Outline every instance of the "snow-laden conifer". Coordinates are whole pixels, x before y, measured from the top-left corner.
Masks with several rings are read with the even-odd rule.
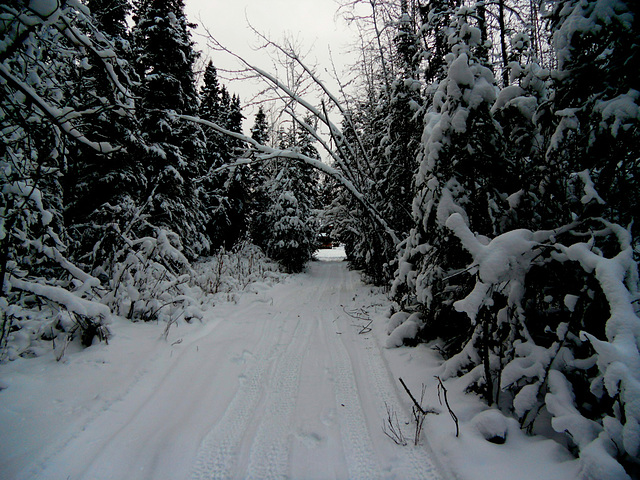
[[[134,17],[135,23],[132,34],[136,56],[136,66],[140,80],[137,109],[146,148],[144,160],[148,186],[144,196],[149,198],[150,220],[152,224],[175,231],[189,257],[208,251],[210,244],[203,227],[207,221],[203,207],[201,186],[196,180],[204,173],[204,137],[199,125],[177,121],[175,114],[193,114],[197,112],[198,102],[193,68],[197,55],[189,30],[191,26],[185,17],[183,0],[168,0],[150,1],[142,0],[137,2]]]

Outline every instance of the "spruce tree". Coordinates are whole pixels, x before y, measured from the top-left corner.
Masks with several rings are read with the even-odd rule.
[[[604,214],[610,219],[625,225],[633,223],[632,230],[636,239],[640,233],[640,224],[633,222],[637,205],[640,204],[640,162],[636,151],[640,136],[638,120],[640,81],[636,73],[640,68],[640,6],[635,1],[606,2],[602,0],[571,1],[553,6],[550,17],[554,45],[557,53],[558,67],[554,73],[552,107],[560,121],[555,128],[549,151],[550,166],[561,172],[579,173],[586,170],[604,203],[588,205],[591,214]],[[549,185],[550,190],[564,187]],[[570,209],[575,212],[580,209],[576,205]]]
[[[420,21],[410,10],[407,1],[401,1],[395,13],[395,36],[391,38],[392,52],[389,56],[385,50],[380,51],[381,88],[377,89],[370,86],[365,98],[358,98],[358,107],[349,112],[343,122],[344,143],[339,148],[345,166],[337,166],[370,200],[388,223],[389,227],[401,237],[407,234],[412,224],[411,205],[414,193],[413,184],[422,129],[423,105],[421,75],[423,51],[416,23]],[[393,242],[386,233],[377,231],[376,225],[366,210],[346,192],[338,192],[339,197],[328,211],[328,219],[334,225],[335,233],[345,245],[348,260],[353,267],[364,271],[367,279],[377,284],[385,284],[392,279],[397,252]],[[380,31],[375,38],[380,39]]]
[[[251,164],[250,171],[251,200],[249,214],[249,231],[252,241],[257,245],[264,245],[266,241],[266,226],[262,224],[261,220],[267,210],[269,203],[268,189],[269,171],[270,162],[256,162]],[[251,138],[264,145],[267,145],[269,128],[266,115],[261,105],[255,117],[255,122],[251,129]]]
[[[204,135],[198,125],[176,119],[174,113],[192,115],[197,113],[198,103],[193,67],[197,56],[189,31],[192,26],[186,20],[183,0],[141,0],[137,5],[134,20],[133,38],[137,55],[137,69],[141,79],[139,91],[140,100],[138,107],[144,139],[148,147],[144,160],[148,179],[148,186],[146,194],[150,201],[150,223],[175,231],[180,236],[187,255],[192,257],[208,250],[210,243],[204,230],[207,218],[203,205],[203,193],[198,180],[204,172]]]
[[[277,261],[288,272],[301,272],[314,253],[317,233],[317,223],[315,209],[318,201],[317,194],[317,173],[308,165],[285,159],[277,159],[270,164],[272,175],[263,188],[268,202],[266,210],[257,216],[257,224],[262,230],[258,245],[272,258]],[[298,132],[292,127],[288,132],[281,134],[281,147],[296,150],[313,158],[319,158],[318,152],[313,145],[309,135]]]
[[[230,248],[246,236],[249,226],[250,203],[251,187],[250,170],[247,165],[228,168],[228,176],[225,182],[225,188],[230,208],[228,216],[229,224],[225,236],[225,244]],[[240,98],[234,94],[230,100],[228,114],[227,127],[231,132],[242,133],[242,122],[244,118],[241,111]],[[228,141],[229,153],[229,162],[233,162],[242,155],[244,149],[243,141],[233,138]]]
[[[217,248],[224,245],[225,241],[226,230],[229,224],[228,215],[230,208],[224,185],[227,172],[219,170],[225,163],[229,161],[227,144],[228,138],[209,127],[205,127],[204,132],[206,140],[205,152],[204,156],[206,172],[203,178],[203,189],[205,197],[204,202],[207,209],[207,232],[210,239],[212,248]],[[226,127],[226,113],[223,109],[222,98],[222,93],[224,86],[220,85],[215,67],[210,60],[205,70],[203,80],[203,84],[200,93],[199,117]]]
[[[247,221],[250,189],[247,167],[229,167],[242,152],[242,141],[223,135],[211,128],[205,128],[207,174],[204,182],[209,214],[208,229],[213,248],[223,247],[230,249],[246,234],[248,227]],[[205,70],[204,83],[200,93],[201,99],[199,111],[200,117],[213,122],[230,131],[241,133],[243,117],[239,97],[235,95],[231,96],[225,86],[219,84],[216,67],[210,61]]]
[[[400,18],[396,27],[394,64],[396,75],[391,83],[388,98],[383,107],[386,117],[383,122],[384,134],[380,141],[376,183],[379,189],[380,203],[380,210],[391,227],[400,236],[405,236],[411,227],[411,204],[413,197],[413,179],[417,166],[417,156],[423,128],[422,121],[423,117],[420,72],[421,48],[414,23],[408,12],[407,0],[403,0],[401,4]],[[394,246],[387,240],[380,255],[386,265],[395,259],[396,253]],[[387,265],[384,277],[388,281],[393,271],[393,267]]]
[[[472,231],[477,234],[490,236],[500,233],[500,222],[496,220],[502,215],[502,189],[508,186],[510,167],[505,162],[500,150],[501,131],[491,114],[491,108],[496,98],[496,83],[493,73],[479,56],[482,50],[480,30],[474,26],[471,11],[462,8],[453,19],[452,53],[447,56],[447,75],[439,84],[432,104],[425,117],[425,129],[419,168],[416,177],[417,192],[413,201],[414,225],[401,252],[398,269],[392,292],[404,308],[422,310],[426,324],[425,334],[434,338],[441,336],[450,339],[449,352],[453,352],[470,339],[473,329],[465,315],[455,310],[453,303],[456,299],[464,297],[474,283],[473,277],[464,271],[471,260],[469,254],[444,223],[453,212],[460,212]]]
[[[66,222],[74,231],[74,257],[92,268],[97,267],[107,270],[114,250],[122,241],[118,234],[130,223],[135,207],[141,200],[140,196],[146,185],[143,165],[140,160],[143,149],[140,139],[140,128],[135,116],[135,107],[133,95],[125,96],[101,71],[104,67],[100,58],[95,56],[88,56],[88,70],[79,72],[76,80],[77,90],[74,101],[92,105],[96,113],[85,122],[85,128],[92,139],[109,142],[118,146],[118,150],[106,155],[84,145],[76,145],[69,148],[63,180]],[[112,44],[119,59],[116,68],[117,73],[126,79],[134,80],[135,74],[126,59],[131,58],[131,51],[126,23],[130,8],[127,2],[119,0],[93,0],[88,3],[96,25],[96,42],[101,41],[110,49]]]

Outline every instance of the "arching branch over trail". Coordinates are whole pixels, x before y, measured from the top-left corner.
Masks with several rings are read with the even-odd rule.
[[[401,242],[396,233],[375,208],[355,186],[337,170],[319,160],[312,158],[294,150],[286,149],[278,149],[261,144],[252,138],[242,134],[228,130],[212,122],[197,117],[186,115],[176,115],[180,119],[197,123],[211,128],[222,134],[236,138],[250,145],[253,149],[246,156],[235,163],[227,166],[242,165],[256,161],[263,161],[275,158],[284,158],[302,162],[330,176],[343,185],[346,189],[362,206],[371,217],[387,234],[396,246]]]

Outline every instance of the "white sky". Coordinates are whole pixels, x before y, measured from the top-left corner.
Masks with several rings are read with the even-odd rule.
[[[207,27],[212,34],[225,46],[257,66],[273,72],[272,61],[264,51],[255,51],[253,47],[259,45],[259,41],[247,25],[247,19],[259,31],[265,34],[275,41],[280,40],[286,35],[298,40],[305,50],[312,49],[307,58],[309,63],[317,63],[320,75],[328,84],[333,85],[325,69],[330,69],[329,48],[340,72],[346,61],[345,55],[353,39],[353,33],[341,18],[335,18],[338,4],[333,0],[185,0],[186,12],[190,21]],[[238,63],[221,52],[209,52],[206,47],[206,40],[197,34],[205,32],[200,26],[193,35],[205,57],[209,57],[217,68],[224,69],[238,68]],[[260,88],[250,82],[228,82],[223,80],[230,92],[239,94],[243,104]],[[252,111],[245,111],[245,131],[253,125]]]

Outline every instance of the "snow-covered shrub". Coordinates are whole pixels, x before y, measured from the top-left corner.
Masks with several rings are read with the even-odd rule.
[[[462,351],[445,362],[446,375],[466,375],[469,386],[485,393],[488,399],[513,412],[524,427],[535,430],[545,418],[551,418],[551,427],[560,434],[564,434],[569,448],[576,448],[588,478],[627,478],[622,464],[628,465],[640,452],[640,410],[637,406],[640,384],[640,320],[638,270],[634,258],[630,232],[625,228],[600,219],[584,220],[550,231],[513,230],[487,241],[472,233],[463,217],[458,213],[452,213],[445,223],[473,256],[469,270],[475,280],[475,287],[466,297],[455,302],[454,308],[468,315],[474,334]],[[605,464],[607,475],[595,474]]]
[[[345,245],[345,251],[350,267],[362,271],[363,278],[366,282],[378,285],[386,285],[388,280],[392,275],[393,270],[388,259],[395,257],[395,250],[384,232],[380,232],[367,211],[347,192],[341,188],[337,188],[336,197],[330,206],[324,213],[325,221],[333,225],[331,235]]]
[[[0,272],[2,291],[0,298],[0,359],[14,359],[18,356],[37,356],[51,347],[46,347],[42,341],[58,341],[58,345],[64,345],[76,338],[85,346],[91,345],[94,337],[104,340],[108,338],[109,332],[106,326],[110,317],[110,310],[99,302],[100,281],[76,266],[64,256],[66,248],[60,237],[60,220],[47,206],[49,198],[32,182],[15,180],[14,165],[0,162],[0,179],[3,185],[0,191],[0,250],[2,257]],[[65,353],[63,348],[58,350],[58,357]]]
[[[548,3],[559,68],[552,72],[543,71],[535,62],[523,60],[528,41],[525,36],[514,37],[510,84],[498,90],[490,69],[483,63],[479,31],[468,7],[459,8],[451,25],[446,77],[439,83],[427,112],[413,205],[414,225],[401,249],[392,294],[404,310],[423,312],[426,324],[422,332],[426,339],[442,338],[443,377],[461,376],[470,390],[518,418],[525,429],[550,434],[567,445],[580,459],[584,478],[612,479],[637,477],[640,448],[640,411],[637,407],[640,378],[640,334],[638,268],[637,206],[639,105],[636,80],[629,77],[627,65],[637,65],[638,2],[598,0],[571,0]]]
[[[417,312],[410,314],[406,312],[398,312],[390,317],[388,324],[387,332],[389,336],[386,343],[387,348],[399,347],[405,345],[416,345],[418,342],[418,336],[424,325],[421,312]]]
[[[65,169],[75,169],[69,159],[79,144],[96,154],[106,155],[117,150],[102,134],[94,136],[87,125],[99,112],[112,109],[124,117],[130,113],[132,98],[128,89],[124,63],[117,58],[113,45],[97,28],[85,5],[75,0],[63,2],[6,2],[0,13],[0,43],[4,46],[0,68],[0,146],[0,307],[1,319],[0,344],[4,356],[12,359],[17,355],[38,355],[42,350],[41,341],[54,341],[58,358],[73,338],[88,346],[97,337],[103,339],[108,336],[107,323],[111,312],[99,300],[103,291],[97,278],[87,273],[75,262],[69,247],[72,243],[67,226]],[[95,93],[95,84],[101,82],[110,93],[109,98]]]
[[[183,317],[185,321],[202,317],[201,303],[202,291],[192,283],[193,269],[181,250],[180,240],[175,233],[162,229],[155,229],[153,235],[130,239],[124,236],[121,250],[115,254],[110,274],[110,285],[109,292],[102,300],[112,309],[114,313],[135,321],[159,321],[172,323]]]
[[[229,251],[221,249],[214,255],[196,262],[193,266],[193,283],[199,287],[204,293],[232,300],[238,293],[245,290],[253,283],[272,283],[278,281],[282,275],[279,271],[279,266],[265,255],[260,248],[248,242],[242,241]]]
[[[393,314],[389,319],[387,326],[387,334],[390,335],[395,329],[406,321],[411,315],[410,313],[401,311]]]
[[[418,334],[420,326],[418,323],[412,320],[406,320],[395,328],[389,335],[386,342],[386,347],[389,348],[399,347],[405,345],[414,345],[417,343],[416,338]]]

